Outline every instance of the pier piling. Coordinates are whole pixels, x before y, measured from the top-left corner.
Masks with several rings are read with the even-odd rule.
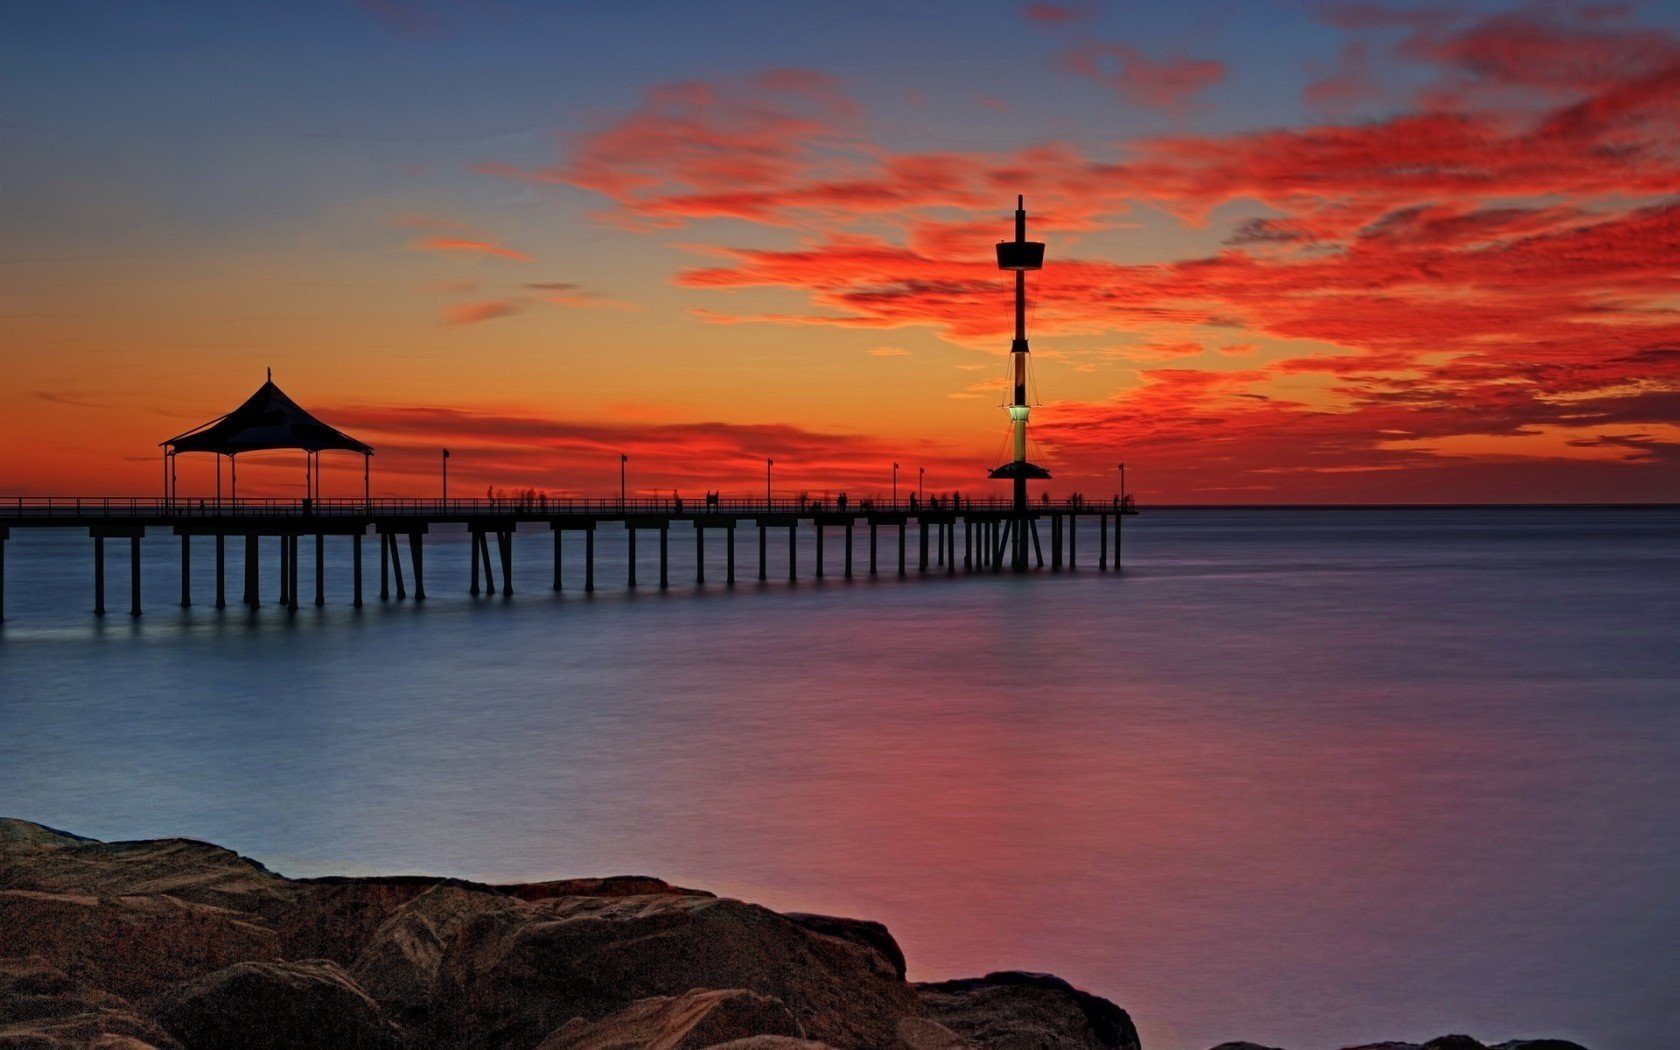
[[[191,572],[191,551],[190,534],[182,533],[181,538],[181,562],[180,566],[181,582],[181,607],[186,608],[191,606],[190,576]]]

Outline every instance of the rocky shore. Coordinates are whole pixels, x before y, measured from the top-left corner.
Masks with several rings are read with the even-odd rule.
[[[617,877],[493,886],[449,879],[415,877],[288,879],[221,847],[185,839],[103,843],[14,819],[0,819],[0,1048],[298,1048],[392,1050],[444,1047],[532,1050],[824,1050],[903,1050],[1106,1048],[1140,1050],[1137,1032],[1124,1009],[1049,975],[1012,972],[928,984],[905,981],[905,957],[884,925],[866,920],[784,913],[643,877]],[[1499,1044],[1497,1050],[1582,1050],[1572,1042],[1537,1040]],[[1421,1050],[1486,1050],[1467,1036],[1445,1036]],[[1216,1050],[1276,1050],[1248,1043],[1225,1043]],[[1413,1044],[1383,1043],[1362,1050],[1418,1050]]]

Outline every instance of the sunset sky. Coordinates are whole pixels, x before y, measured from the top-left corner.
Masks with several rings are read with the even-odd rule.
[[[324,419],[375,445],[375,494],[435,495],[439,448],[451,448],[451,491],[616,492],[622,450],[635,491],[758,493],[769,456],[781,490],[884,492],[895,459],[935,491],[1002,492],[983,472],[1005,459],[1009,284],[991,256],[1021,192],[1048,261],[1031,279],[1035,450],[1057,493],[1113,494],[1119,460],[1143,503],[1680,500],[1680,6],[1673,3],[1339,3],[1181,0],[1171,3],[541,3],[516,0],[332,0],[254,3],[7,0],[0,16],[0,494],[151,494],[159,488],[158,441],[235,407],[273,370],[281,387]],[[241,493],[302,495],[302,456],[242,456]],[[330,458],[325,496],[360,494],[360,460]],[[181,457],[182,494],[212,486],[210,460]]]

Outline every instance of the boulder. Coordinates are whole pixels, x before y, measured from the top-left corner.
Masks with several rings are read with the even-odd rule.
[[[695,988],[744,989],[783,1001],[809,1037],[841,1047],[891,1047],[898,1018],[920,1012],[908,985],[883,975],[880,956],[874,949],[811,931],[768,909],[721,897],[661,894],[617,897],[564,897],[523,904],[519,911],[496,911],[469,921],[445,956],[442,973],[446,996],[459,1012],[454,1030],[468,1046],[530,1047],[574,1016],[596,1021],[645,997],[681,995]]]
[[[156,993],[171,985],[244,960],[276,958],[280,945],[273,931],[248,921],[239,913],[208,905],[191,903],[168,896],[103,896],[0,889],[0,930],[5,930],[5,951],[21,955],[39,955],[77,981],[131,1000]]]
[[[741,1038],[724,1043],[717,1043],[706,1050],[836,1050],[827,1043],[814,1043],[806,1038],[794,1038],[787,1035],[753,1035],[753,1037]]]
[[[0,958],[0,1047],[63,1048],[96,1046],[111,1048],[178,1050],[179,1044],[156,1024],[140,1015],[124,999],[79,983],[39,956]]]
[[[902,981],[906,974],[906,961],[902,950],[885,925],[880,922],[798,912],[784,913],[785,917],[814,932],[847,940],[871,949],[878,953],[888,965],[893,976]]]
[[[243,962],[182,985],[159,999],[151,1011],[161,1024],[191,1050],[404,1050],[409,1044],[402,1030],[382,1014],[377,1004],[336,964],[325,959],[274,963]]]
[[[1139,1037],[1128,1013],[1108,1000],[1086,993],[1051,975],[1008,971],[981,977],[915,985],[925,1016],[941,1023],[969,1042],[998,1050],[1039,1050],[1044,1047],[1140,1049]]]
[[[722,1043],[763,1035],[770,1036],[803,1037],[801,1027],[781,1001],[744,989],[696,989],[679,996],[646,998],[595,1022],[576,1018],[559,1027],[539,1044],[538,1050],[699,1050]]]
[[[434,1023],[440,989],[439,979],[444,954],[466,924],[482,914],[522,908],[521,902],[489,892],[480,892],[440,882],[391,911],[382,923],[363,939],[348,968],[355,981],[402,1023],[427,1029]]]
[[[1219,1044],[1209,1050],[1281,1050],[1283,1049],[1245,1041],[1232,1041]]]
[[[76,837],[22,821],[5,821],[0,840],[0,889],[19,889],[106,897],[167,895],[185,901],[263,915],[272,914],[285,907],[295,894],[294,884],[233,851],[207,843],[182,838],[110,843]]]
[[[1400,1042],[1386,1042],[1349,1047],[1344,1050],[1587,1050],[1579,1044],[1565,1040],[1547,1039],[1529,1040],[1525,1039],[1513,1040],[1497,1044],[1484,1044],[1467,1035],[1454,1034],[1437,1037],[1423,1044]]]

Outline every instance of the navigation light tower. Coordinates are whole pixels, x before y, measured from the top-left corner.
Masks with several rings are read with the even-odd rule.
[[[1007,409],[1011,421],[1013,460],[992,470],[988,476],[995,479],[1011,479],[1013,483],[1012,534],[1012,569],[1026,571],[1028,553],[1026,530],[1033,526],[1028,517],[1027,479],[1050,479],[1049,471],[1027,460],[1026,430],[1030,410],[1027,398],[1027,364],[1029,350],[1025,327],[1025,272],[1042,268],[1045,249],[1045,243],[1026,241],[1026,216],[1023,197],[1018,196],[1013,241],[997,242],[996,250],[999,269],[1015,271],[1015,330],[1011,347],[1013,386],[1013,398]]]

